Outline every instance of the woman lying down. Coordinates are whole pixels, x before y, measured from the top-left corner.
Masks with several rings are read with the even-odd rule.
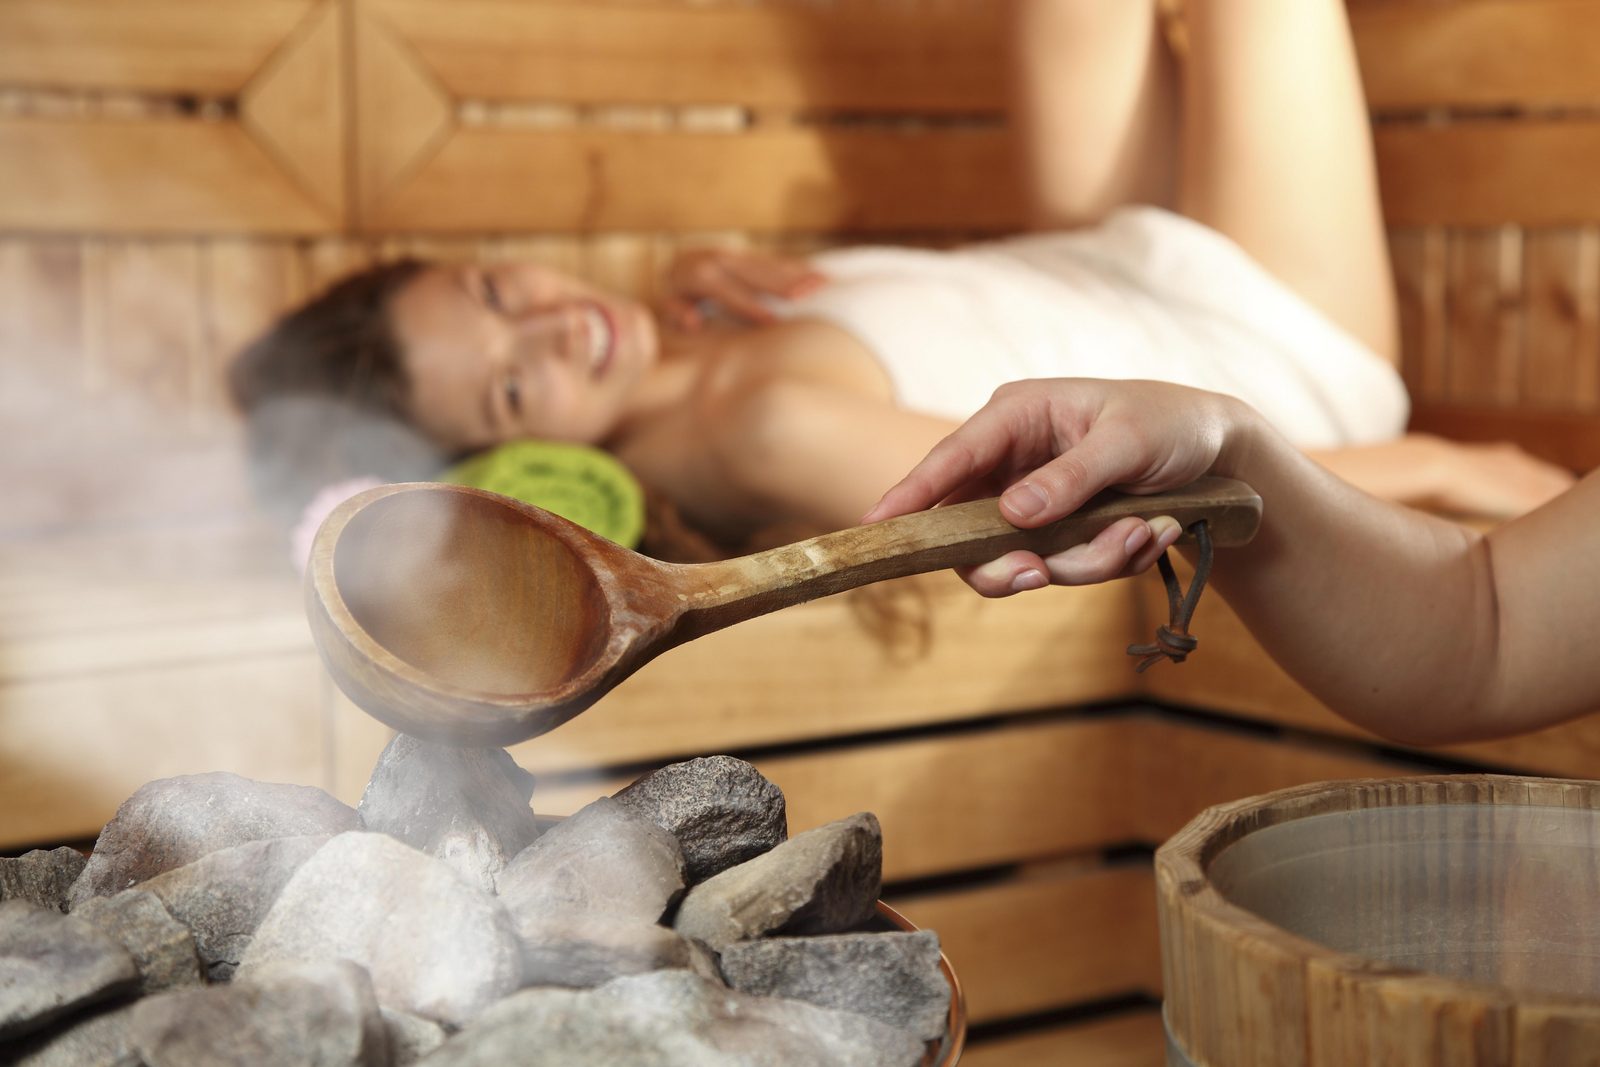
[[[280,321],[231,368],[235,396],[252,417],[258,451],[290,450],[305,443],[272,440],[273,407],[316,395],[408,423],[447,457],[526,437],[603,445],[674,503],[694,525],[733,545],[774,524],[829,529],[851,524],[915,461],[1010,379],[1052,377],[1156,379],[1240,397],[1338,474],[1381,497],[1482,515],[1518,514],[1563,490],[1571,478],[1514,450],[1463,446],[1403,434],[1408,402],[1396,370],[1395,309],[1366,119],[1341,3],[1329,0],[1289,4],[1194,3],[1186,13],[1184,56],[1172,53],[1152,3],[1040,0],[1017,4],[1024,129],[1032,146],[1036,199],[1052,230],[944,252],[879,247],[837,251],[803,262],[749,252],[704,251],[681,257],[668,272],[669,304],[659,317],[639,303],[536,264],[455,265],[395,262],[349,278]]]

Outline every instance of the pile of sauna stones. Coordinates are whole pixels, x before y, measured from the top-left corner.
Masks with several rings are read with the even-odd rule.
[[[915,1065],[929,1060],[944,1030],[950,995],[933,933],[872,932],[881,879],[881,836],[876,818],[864,812],[789,838],[782,793],[746,762],[718,756],[667,766],[559,821],[533,815],[531,779],[502,750],[440,747],[401,735],[385,749],[357,810],[314,788],[258,782],[219,772],[148,782],[122,805],[87,858],[65,847],[0,860],[0,1063],[116,1067],[210,1064],[457,1067],[498,1064],[628,1067]]]

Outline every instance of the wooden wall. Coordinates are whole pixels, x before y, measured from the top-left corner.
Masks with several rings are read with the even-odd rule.
[[[1600,465],[1600,435],[1593,417],[1600,408],[1600,182],[1600,9],[1588,0],[1526,3],[1510,0],[1410,3],[1393,0],[1350,0],[1365,86],[1373,106],[1381,186],[1401,304],[1404,375],[1417,407],[1416,425],[1462,438],[1521,440],[1529,447],[1583,470]]]
[[[1011,168],[999,3],[962,0],[2,0],[0,15],[0,408],[7,444],[0,462],[0,848],[90,835],[122,797],[149,777],[215,768],[324,785],[353,801],[386,734],[331,690],[311,649],[279,535],[256,513],[218,373],[231,353],[276,314],[347,270],[390,255],[537,259],[646,297],[675,248],[712,241],[802,249],[869,239],[945,244],[1009,230],[1023,217]],[[892,899],[941,934],[967,985],[980,1035],[965,1063],[1160,1063],[1156,951],[1146,852],[1205,804],[1318,778],[1390,773],[1447,759],[1537,772],[1594,775],[1600,742],[1582,725],[1496,746],[1421,755],[1375,747],[1276,673],[1218,605],[1197,626],[1209,649],[1184,668],[1132,677],[1117,650],[1150,630],[1155,590],[1055,591],[1029,603],[986,605],[946,580],[907,584],[885,607],[847,598],[788,612],[677,651],[568,728],[517,751],[542,777],[540,807],[566,809],[651,763],[714,750],[753,757],[789,791],[796,828],[867,807],[884,817]],[[1581,468],[1600,462],[1600,0],[1349,0],[1374,118],[1404,324],[1404,371],[1421,424],[1461,436],[1511,436]]]

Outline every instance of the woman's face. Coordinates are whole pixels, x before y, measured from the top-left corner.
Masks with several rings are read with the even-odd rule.
[[[658,338],[652,317],[641,304],[588,286],[553,270],[527,263],[430,267],[405,285],[390,303],[390,317],[410,380],[410,413],[426,435],[450,450],[466,450],[529,437],[590,443],[604,441],[625,413],[627,399],[658,357]]]

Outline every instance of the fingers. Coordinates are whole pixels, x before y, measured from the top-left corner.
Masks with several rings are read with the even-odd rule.
[[[1165,515],[1150,520],[1134,517],[1122,519],[1103,530],[1093,540],[1043,559],[1033,552],[1017,551],[962,573],[963,580],[977,592],[991,598],[1005,597],[1049,584],[1071,586],[1094,584],[1143,573],[1181,537],[1183,531],[1177,521]]]
[[[989,475],[1014,453],[1037,448],[1040,443],[1032,439],[1038,436],[1019,426],[1007,404],[998,394],[965,423],[943,439],[903,478],[886,492],[861,521],[873,522],[926,509],[960,492],[964,487]],[[1047,458],[1047,450],[1030,463]]]
[[[742,251],[707,249],[683,254],[668,273],[673,292],[666,302],[667,318],[681,329],[692,331],[705,326],[706,315],[694,305],[698,301],[711,301],[736,318],[758,325],[772,324],[777,317],[764,301],[771,298],[796,299],[825,284],[827,278],[804,260]]]
[[[706,321],[695,302],[675,296],[668,296],[662,303],[662,317],[675,328],[687,332],[693,332],[701,328]]]
[[[747,322],[759,325],[768,325],[777,321],[776,315],[763,301],[763,293],[737,277],[725,274],[702,295],[712,301],[731,314]]]
[[[814,291],[826,282],[826,277],[804,260],[785,257],[743,255],[725,260],[722,265],[729,274],[751,290],[788,299],[797,299]]]
[[[1130,447],[1130,439],[1125,435],[1099,428],[1092,428],[1077,444],[1012,484],[1000,497],[1000,510],[1007,520],[1020,527],[1031,528],[1052,522],[1073,512],[1091,497],[1107,487],[1127,479],[1139,456]]]
[[[941,442],[867,513],[863,521],[875,521],[929,507],[942,501],[966,499],[985,487],[1004,486],[999,508],[1008,521],[1022,528],[1035,528],[1073,513],[1094,495],[1112,485],[1147,494],[1189,483],[1213,464],[1221,441],[1202,394],[1159,383],[1111,383],[1088,380],[1057,379],[1016,382],[1003,386],[983,408]]]
[[[1050,580],[1047,564],[1035,553],[1016,550],[986,564],[960,572],[963,580],[976,591],[985,597],[998,598],[1048,585]]]
[[[946,500],[971,479],[980,475],[984,469],[983,461],[970,450],[965,440],[955,440],[953,435],[942,441],[899,482],[892,486],[862,518],[863,524],[924,510]]]

